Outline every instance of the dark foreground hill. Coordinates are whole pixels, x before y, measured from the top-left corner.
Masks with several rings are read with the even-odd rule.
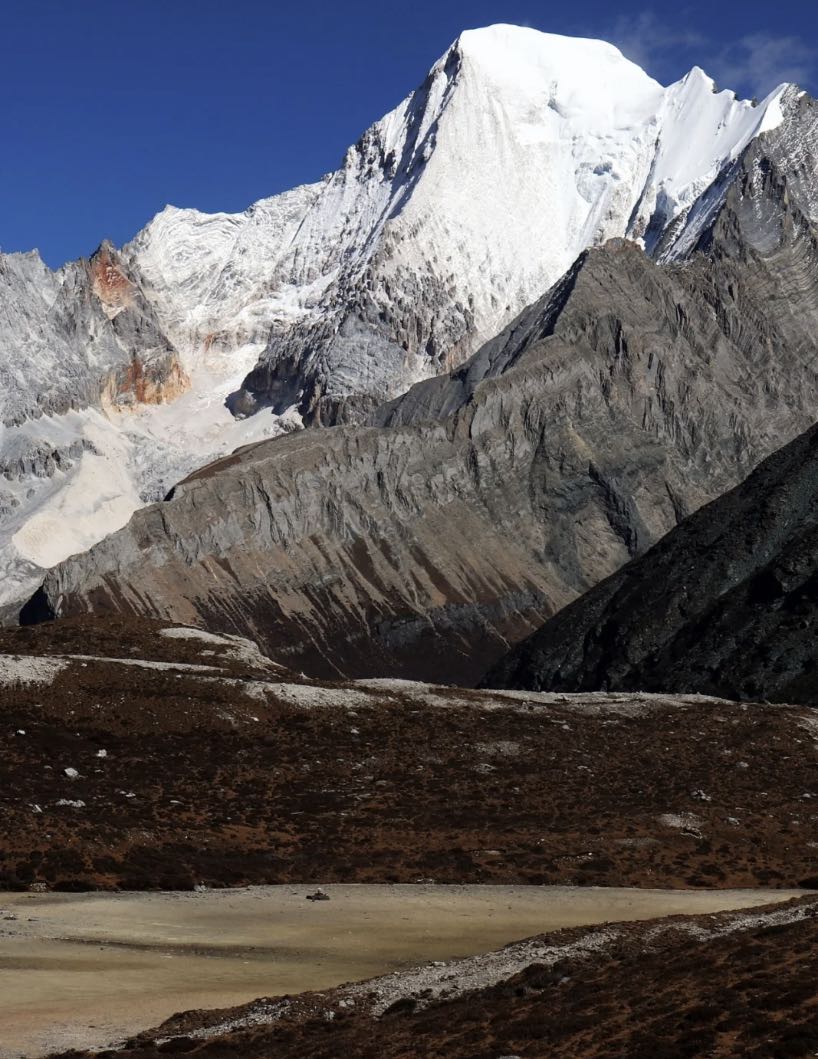
[[[816,721],[810,708],[739,704],[693,696],[549,695],[470,691],[401,681],[315,682],[287,672],[260,656],[252,645],[183,629],[116,620],[59,622],[0,634],[0,888],[166,888],[270,882],[499,882],[661,886],[802,886],[818,882]]]
[[[690,517],[650,550],[558,614],[493,669],[484,682],[489,686],[571,691],[644,689],[818,704],[818,427],[814,427],[764,462],[743,484]]]

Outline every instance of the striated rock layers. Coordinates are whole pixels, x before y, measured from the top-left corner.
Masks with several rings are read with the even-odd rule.
[[[117,531],[137,508],[159,498],[194,469],[245,445],[306,425],[362,424],[380,403],[401,396],[413,383],[455,370],[564,274],[584,250],[627,236],[658,261],[684,261],[717,212],[747,146],[786,130],[799,161],[801,96],[794,85],[780,85],[757,104],[721,90],[696,66],[678,83],[663,87],[609,44],[500,25],[464,32],[430,69],[422,84],[350,146],[337,169],[320,180],[259,201],[237,215],[167,207],[118,252],[105,243],[93,258],[50,272],[36,255],[0,255],[0,462],[23,467],[45,447],[58,451],[63,474],[15,479],[0,507],[0,611],[29,597],[46,569]]]
[[[813,423],[818,393],[818,280],[814,184],[818,139],[814,102],[803,96],[793,122],[750,143],[688,264],[658,266],[633,244],[618,240],[586,253],[553,289],[451,376],[424,382],[374,414],[368,427],[308,432],[254,445],[187,478],[166,502],[139,511],[124,529],[51,570],[24,618],[118,610],[249,633],[281,662],[314,673],[387,673],[468,682],[550,615],[642,552],[693,510],[740,482],[757,463]]]
[[[568,607],[492,669],[485,682],[490,686],[555,690],[657,688],[718,693],[732,698],[757,698],[818,704],[818,670],[815,657],[815,638],[818,627],[818,425],[766,460],[744,483],[690,517],[645,554]]]

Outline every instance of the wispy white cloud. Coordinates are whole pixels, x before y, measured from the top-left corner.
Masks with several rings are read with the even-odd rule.
[[[793,81],[807,88],[814,87],[818,81],[818,50],[795,36],[759,32],[740,36],[726,43],[716,41],[688,25],[674,25],[657,17],[652,11],[647,10],[631,15],[621,16],[612,21],[604,32],[597,34],[617,45],[623,53],[659,79],[667,82],[680,76],[692,65],[700,65],[723,87],[732,89],[739,94],[763,96],[783,81]]]
[[[689,28],[673,27],[648,10],[631,15],[621,15],[613,21],[605,38],[619,47],[626,56],[644,68],[649,69],[665,63],[669,56],[682,50],[700,48],[706,45],[706,39],[698,32]]]
[[[763,95],[782,82],[794,82],[806,86],[812,81],[816,67],[817,51],[794,36],[776,36],[766,33],[757,33],[742,37],[721,51],[714,67],[720,80],[727,86],[747,87],[758,95]]]

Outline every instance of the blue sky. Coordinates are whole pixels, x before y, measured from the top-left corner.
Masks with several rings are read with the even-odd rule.
[[[399,4],[356,0],[283,4],[253,0],[73,0],[0,0],[0,247],[4,252],[38,247],[51,266],[92,251],[103,237],[121,245],[168,202],[208,210],[241,210],[256,199],[317,178],[337,165],[347,145],[421,81],[427,69],[462,29],[501,22],[612,40],[662,82],[673,81],[697,62],[721,84],[747,95],[763,94],[781,80],[795,80],[818,95],[818,7],[799,0],[696,2],[677,7],[603,1],[546,3],[529,0],[420,0]]]

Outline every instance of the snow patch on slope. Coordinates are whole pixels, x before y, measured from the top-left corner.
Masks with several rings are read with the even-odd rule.
[[[171,627],[160,630],[160,635],[165,638],[172,639],[190,639],[211,645],[223,648],[223,653],[226,657],[238,662],[262,668],[282,669],[283,667],[263,655],[258,646],[251,640],[236,635],[211,633],[197,628],[187,627]]]
[[[97,411],[89,410],[83,416],[83,435],[93,446],[93,451],[84,452],[74,472],[63,474],[53,483],[55,487],[11,537],[11,543],[22,558],[41,567],[51,567],[71,554],[87,549],[101,537],[124,526],[142,501],[126,468],[127,442]]]
[[[66,660],[43,657],[32,657],[0,656],[0,685],[9,686],[14,686],[18,684],[51,684],[56,677],[68,664]]]
[[[272,326],[287,326],[297,306],[309,300],[310,276],[302,274],[296,279],[285,257],[322,185],[306,185],[258,202],[241,214],[206,214],[196,210],[166,207],[123,250],[123,256],[138,270],[170,336],[181,353],[184,366],[189,373],[203,367],[212,374],[229,374],[247,366],[265,345]],[[296,282],[305,290],[295,291]]]
[[[694,67],[682,80],[664,91],[658,118],[660,129],[650,176],[629,227],[628,234],[642,237],[649,230],[641,242],[650,253],[656,250],[663,234],[677,221],[684,221],[695,203],[739,157],[753,138],[777,127],[784,119],[782,100],[788,86],[781,85],[756,107],[750,101],[738,100],[731,91],[717,92],[714,82],[699,67]],[[660,256],[665,259],[683,256],[693,245],[689,232],[672,241]],[[717,196],[708,204],[707,215],[711,216],[722,200]]]

